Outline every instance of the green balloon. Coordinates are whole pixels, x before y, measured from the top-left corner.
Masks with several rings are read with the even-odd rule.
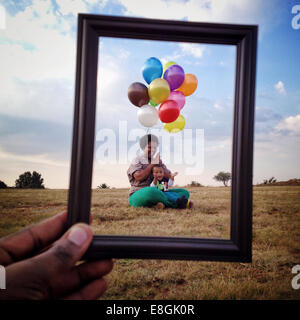
[[[150,99],[149,103],[153,106],[155,107],[159,104],[156,104]]]

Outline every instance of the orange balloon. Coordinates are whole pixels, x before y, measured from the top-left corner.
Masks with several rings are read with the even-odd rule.
[[[176,91],[179,91],[183,93],[185,97],[186,96],[189,96],[196,90],[198,82],[196,76],[192,74],[185,74],[185,78],[183,83],[182,84]]]

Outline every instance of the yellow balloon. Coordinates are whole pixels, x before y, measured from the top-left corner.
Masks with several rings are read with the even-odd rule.
[[[155,104],[159,104],[163,102],[168,98],[170,93],[170,89],[169,85],[167,81],[163,79],[157,78],[151,82],[149,87],[148,89],[148,93],[150,98]]]
[[[163,71],[162,78],[164,74],[167,68],[168,68],[172,65],[176,65],[177,63],[173,61],[171,61],[167,62],[166,65],[165,63],[163,67]]]
[[[174,121],[170,123],[166,123],[164,126],[164,129],[170,133],[176,133],[182,130],[185,126],[185,119],[183,115],[179,115],[179,117]]]

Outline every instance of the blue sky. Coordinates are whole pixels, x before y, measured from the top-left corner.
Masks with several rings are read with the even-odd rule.
[[[226,23],[257,24],[259,29],[257,72],[253,184],[274,176],[279,180],[300,177],[299,161],[300,151],[300,90],[299,73],[300,29],[292,28],[292,7],[300,5],[300,1],[218,0],[166,0],[139,1],[135,0],[76,0],[72,1],[57,0],[0,1],[0,97],[0,179],[12,186],[18,175],[28,170],[35,170],[42,173],[47,188],[67,188],[69,183],[74,95],[77,12],[152,18]],[[172,159],[167,163],[171,170],[180,172],[175,183],[182,184],[195,180],[207,185],[218,185],[212,178],[218,171],[231,169],[231,142],[235,48],[231,46],[223,46],[102,38],[100,42],[98,79],[97,125],[96,134],[102,127],[111,130],[118,136],[119,121],[126,121],[128,131],[144,129],[136,119],[137,108],[130,104],[127,97],[127,88],[133,81],[145,82],[142,77],[141,69],[145,60],[152,56],[159,58],[163,63],[174,59],[186,72],[197,75],[199,85],[195,93],[187,99],[182,113],[186,118],[186,129],[204,129],[204,170],[200,175],[185,175],[185,164],[176,164]],[[110,163],[102,166],[95,156],[93,187],[103,182],[116,187],[128,187],[126,172],[129,161],[121,165]],[[162,129],[161,122],[154,129]]]

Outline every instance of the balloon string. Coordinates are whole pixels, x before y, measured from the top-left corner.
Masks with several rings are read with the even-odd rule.
[[[150,127],[149,129],[148,127],[146,132],[148,135],[151,131]]]

